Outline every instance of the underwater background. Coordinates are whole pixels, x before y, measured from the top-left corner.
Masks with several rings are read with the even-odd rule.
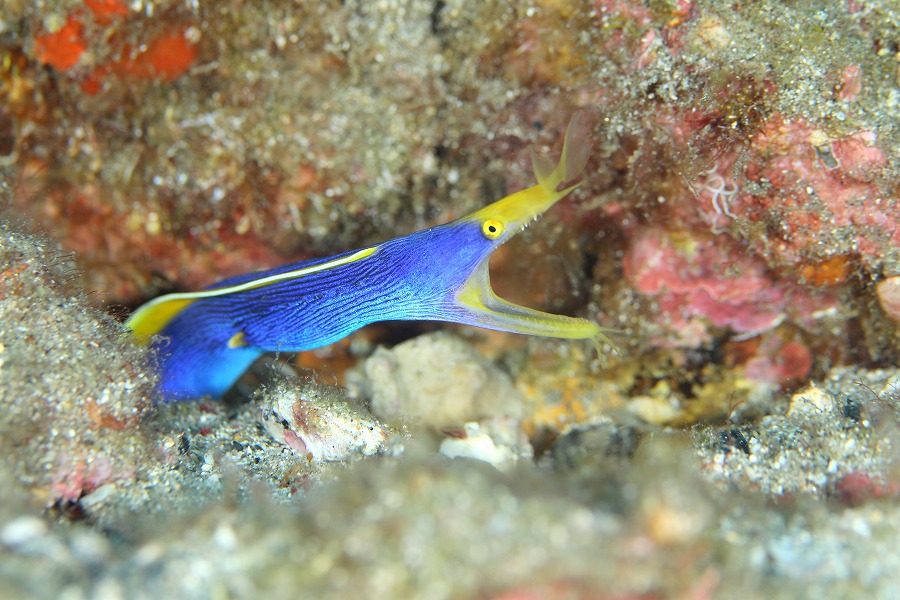
[[[347,0],[341,1],[3,0],[0,17],[0,598],[480,598],[490,599],[900,597],[900,191],[900,8],[893,0],[709,2],[686,0]],[[529,150],[558,158],[567,124],[578,110],[586,116],[592,146],[582,185],[493,255],[490,274],[498,295],[534,309],[580,317],[614,330],[599,356],[590,341],[526,337],[440,323],[378,323],[317,351],[267,355],[221,400],[160,403],[155,353],[130,341],[122,322],[137,306],[165,293],[196,290],[225,278],[368,246],[453,220],[534,183]]]

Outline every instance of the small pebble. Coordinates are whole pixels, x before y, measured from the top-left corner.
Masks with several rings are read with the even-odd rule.
[[[47,525],[42,519],[32,516],[22,516],[6,523],[0,531],[0,544],[12,548],[16,548],[34,541],[46,535],[47,531]]]
[[[889,318],[900,324],[900,276],[894,276],[879,282],[876,286],[876,293],[880,305]]]
[[[112,496],[117,489],[115,484],[110,483],[100,486],[90,493],[80,498],[80,503],[84,508],[89,509],[104,502]]]

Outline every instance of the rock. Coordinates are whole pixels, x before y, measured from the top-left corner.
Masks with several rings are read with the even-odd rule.
[[[879,282],[876,286],[876,294],[880,305],[886,314],[895,322],[900,323],[900,276],[894,276]]]
[[[403,343],[392,349],[379,348],[363,365],[364,385],[370,395],[372,411],[379,417],[389,421],[412,420],[437,428],[460,425],[485,418],[500,417],[520,418],[523,411],[523,398],[513,386],[509,376],[479,354],[463,340],[445,333],[435,333],[421,336]]]

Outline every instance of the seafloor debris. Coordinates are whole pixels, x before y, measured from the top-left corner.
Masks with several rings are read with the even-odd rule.
[[[533,458],[533,450],[524,433],[518,420],[507,418],[496,418],[479,422],[465,423],[461,429],[446,429],[442,432],[447,436],[440,442],[439,453],[450,458],[469,458],[482,461],[500,469],[509,467],[519,460]]]
[[[300,385],[298,381],[282,377],[264,386],[254,397],[260,405],[262,423],[273,438],[289,447],[299,455],[310,461],[343,461],[355,456],[368,456],[385,451],[387,446],[386,442],[395,432],[374,418],[365,407],[339,393],[338,389],[314,384]]]
[[[900,437],[900,382],[895,371],[869,371],[844,368],[833,371],[825,381],[794,394],[786,414],[769,415],[752,424],[696,429],[696,440],[710,480],[757,489],[774,496],[800,493],[827,496],[837,490],[838,495],[848,495],[851,485],[862,474],[881,484],[885,490],[897,485],[894,461]]]
[[[77,513],[79,500],[116,486],[132,486],[141,475],[141,468],[153,453],[152,444],[139,429],[151,411],[150,393],[155,380],[148,356],[121,338],[121,327],[111,318],[89,308],[77,280],[79,276],[71,256],[46,239],[24,233],[21,228],[0,217],[0,453],[10,458],[13,472],[30,490],[37,502],[64,512],[73,507]]]

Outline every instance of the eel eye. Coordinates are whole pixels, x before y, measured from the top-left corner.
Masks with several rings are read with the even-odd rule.
[[[502,234],[504,230],[504,226],[500,221],[493,219],[488,219],[483,223],[482,230],[483,233],[488,239],[493,240],[499,238]]]

